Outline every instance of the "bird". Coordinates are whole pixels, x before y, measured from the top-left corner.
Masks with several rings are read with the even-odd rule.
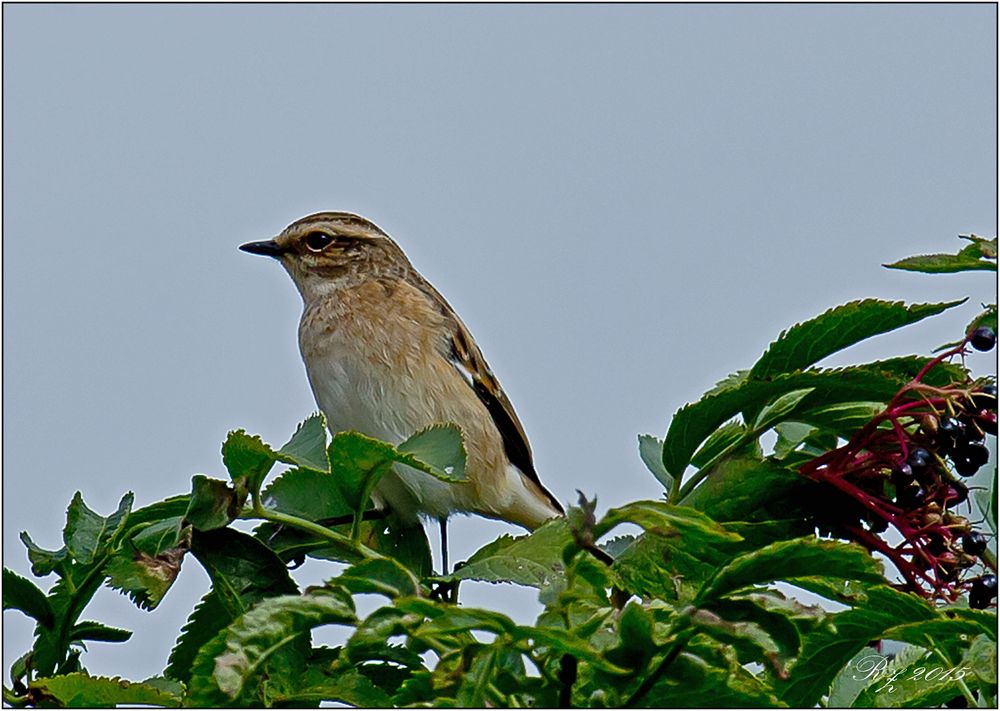
[[[475,514],[516,524],[530,531],[550,519],[564,515],[563,505],[542,483],[536,471],[528,439],[510,401],[463,321],[440,293],[413,266],[399,245],[372,221],[350,212],[318,212],[294,221],[273,239],[240,245],[244,252],[271,257],[281,262],[302,297],[303,309],[298,330],[299,348],[314,397],[332,433],[351,430],[395,445],[432,424],[450,422],[459,426],[467,452],[466,480],[452,484],[413,469],[397,466],[380,479],[373,493],[376,506],[410,526],[425,518],[437,519],[441,525],[442,565],[447,573],[447,519],[453,514]]]

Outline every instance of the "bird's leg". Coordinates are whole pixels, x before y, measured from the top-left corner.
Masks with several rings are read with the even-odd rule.
[[[440,529],[440,536],[442,563],[442,575],[448,575],[449,571],[448,553],[447,546],[447,517],[443,516],[438,518]]]

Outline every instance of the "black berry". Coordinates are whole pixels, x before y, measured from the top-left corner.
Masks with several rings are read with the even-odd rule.
[[[972,581],[972,586],[969,593],[969,606],[974,609],[984,609],[989,606],[992,600],[997,594],[997,579],[995,575],[987,575]]]
[[[967,554],[973,556],[979,556],[986,550],[987,544],[987,538],[981,533],[977,531],[972,531],[962,537],[962,550]]]
[[[939,427],[940,432],[950,437],[958,437],[964,434],[966,429],[965,425],[960,421],[953,417],[948,417],[941,420]]]
[[[996,344],[996,332],[991,328],[983,326],[975,329],[972,334],[970,340],[971,345],[978,351],[989,351],[993,349]]]
[[[990,453],[988,447],[980,443],[968,443],[960,450],[960,454],[978,466],[981,466],[988,462]]]
[[[918,476],[925,471],[932,460],[932,455],[926,449],[917,447],[910,452],[906,462],[910,467],[913,473]]]
[[[984,410],[996,411],[997,405],[997,389],[995,385],[987,385],[972,395],[972,402],[976,409]]]

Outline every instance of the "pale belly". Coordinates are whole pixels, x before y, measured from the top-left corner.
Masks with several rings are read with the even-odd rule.
[[[414,376],[411,368],[382,366],[368,353],[362,353],[338,335],[330,334],[319,351],[304,357],[309,381],[317,403],[326,416],[331,433],[352,430],[392,444],[398,444],[425,427],[440,422],[457,420],[456,413],[444,412],[449,408],[433,405],[439,398],[422,385],[422,379]],[[388,507],[405,520],[415,520],[421,514],[437,518],[458,511],[468,511],[476,507],[469,485],[453,485],[402,465],[397,465],[392,472],[386,473],[375,488],[376,505]]]

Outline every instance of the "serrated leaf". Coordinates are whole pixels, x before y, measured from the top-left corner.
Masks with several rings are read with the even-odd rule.
[[[630,704],[656,708],[676,708],[712,706],[718,708],[742,708],[775,707],[782,704],[771,691],[770,687],[743,668],[734,650],[703,635],[699,635],[689,642],[663,675],[639,702]]]
[[[609,518],[602,519],[594,533],[599,533],[609,525],[627,521],[640,525],[647,531],[617,556],[611,569],[622,581],[621,586],[634,594],[683,603],[691,601],[701,584],[746,546],[743,539],[700,513],[684,507],[670,507],[666,513],[658,508],[667,505],[657,502],[636,502],[647,506],[632,505],[609,511]]]
[[[484,648],[480,653],[476,655],[468,671],[463,676],[456,695],[456,701],[459,707],[468,708],[485,708],[491,705],[492,700],[488,694],[490,684],[495,674],[498,658],[498,651],[495,646],[491,645]]]
[[[186,548],[182,547],[167,550],[154,557],[127,544],[113,554],[105,566],[104,573],[108,578],[108,586],[125,593],[139,608],[151,610],[158,606],[178,575]]]
[[[397,448],[389,444],[355,432],[338,432],[330,443],[327,452],[334,478],[344,498],[354,511],[358,511],[364,506],[381,477],[390,470],[394,463],[402,464],[447,482],[458,482],[464,477],[465,455],[459,430],[454,425],[434,425],[416,434]],[[426,463],[417,455],[434,460]],[[402,451],[404,446],[409,447],[412,451]]]
[[[183,682],[189,682],[193,663],[200,649],[230,623],[234,618],[222,604],[214,591],[210,590],[200,600],[184,625],[170,654],[165,674],[172,679]]]
[[[80,672],[39,679],[30,684],[31,694],[43,705],[53,704],[60,707],[79,708],[106,708],[121,705],[141,705],[173,708],[181,706],[179,698],[151,685],[140,682],[130,682],[118,678],[94,677]]]
[[[835,307],[812,319],[789,328],[772,343],[750,371],[750,379],[756,379],[800,370],[813,365],[828,356],[863,340],[919,321],[960,304],[965,300],[944,303],[907,305],[902,302],[890,302],[873,299],[865,299]]]
[[[322,593],[305,595],[288,595],[269,598],[262,601],[227,627],[224,632],[221,653],[215,655],[211,681],[228,699],[239,699],[248,683],[263,671],[265,665],[279,650],[302,638],[302,634],[315,627],[330,624],[352,624],[355,620],[353,610],[347,607],[339,597]],[[192,675],[192,691],[196,679]]]
[[[783,702],[793,707],[812,707],[828,690],[831,682],[844,665],[861,649],[871,641],[880,638],[882,631],[899,624],[934,619],[936,613],[930,605],[915,595],[899,592],[883,585],[868,587],[861,597],[846,601],[858,607],[827,617],[828,621],[804,638],[801,651],[787,678],[775,681],[776,692]]]
[[[391,599],[402,596],[420,595],[420,583],[411,572],[394,560],[388,559],[376,559],[361,562],[350,567],[332,581],[355,593],[375,593],[385,595]]]
[[[2,610],[14,609],[22,612],[35,620],[44,627],[51,629],[54,621],[53,611],[44,593],[32,582],[22,577],[5,567],[2,574],[3,589],[2,598]]]
[[[813,392],[814,388],[805,388],[784,393],[773,400],[762,408],[753,423],[753,430],[761,432],[784,420],[797,408],[804,398]]]
[[[278,459],[277,454],[256,435],[249,435],[242,429],[230,431],[222,447],[223,462],[234,482],[246,477],[248,491],[255,491]]]
[[[50,551],[37,546],[26,531],[22,531],[19,536],[22,543],[26,546],[29,560],[32,564],[32,572],[37,576],[42,577],[51,573],[67,559],[68,552],[65,546],[56,551]]]
[[[397,561],[420,578],[433,574],[430,547],[425,530],[420,523],[409,525],[406,522],[390,519],[373,521],[362,524],[361,542],[369,548]]]
[[[307,469],[290,469],[273,480],[261,495],[264,505],[271,509],[290,514],[312,521],[348,516],[354,511],[344,497],[333,475]]]
[[[361,708],[392,708],[392,699],[388,694],[370,681],[366,675],[357,670],[351,669],[337,673],[332,673],[324,669],[310,667],[299,681],[296,689],[287,696],[279,695],[272,698],[272,704],[276,707],[290,707],[323,702],[339,703]]]
[[[982,327],[988,327],[996,331],[998,330],[998,313],[996,304],[990,304],[985,306],[985,310],[976,316],[967,326],[965,332],[970,333],[977,328]]]
[[[682,474],[697,447],[722,424],[742,412],[752,413],[777,396],[800,389],[814,388],[801,404],[803,410],[825,406],[838,402],[890,400],[902,386],[909,382],[930,359],[917,357],[904,357],[844,368],[783,373],[766,380],[746,380],[731,389],[717,389],[695,403],[686,405],[674,414],[664,442],[664,466],[673,476]],[[962,370],[941,364],[928,374],[927,384],[942,385],[961,378]]]
[[[723,424],[710,435],[691,458],[691,465],[702,469],[711,464],[725,452],[734,446],[747,435],[747,427],[737,420],[733,420]]]
[[[192,490],[188,508],[184,517],[197,530],[206,531],[224,527],[239,516],[246,497],[245,493],[241,496],[226,482],[197,474],[192,479]]]
[[[867,688],[881,685],[887,677],[905,669],[918,659],[926,655],[927,650],[912,646],[906,646],[890,659],[878,653],[870,647],[864,647],[844,666],[831,683],[830,691],[826,706],[832,708],[855,707],[859,695]]]
[[[326,454],[326,423],[325,416],[320,412],[311,416],[298,425],[297,429],[288,442],[279,449],[277,453],[281,461],[310,470],[329,473],[330,467]]]
[[[91,563],[102,549],[106,546],[124,524],[134,499],[133,493],[129,492],[121,499],[117,511],[108,517],[104,517],[91,510],[84,502],[80,492],[76,492],[67,511],[67,521],[63,536],[69,554],[78,562],[86,565]]]
[[[457,482],[465,479],[466,453],[461,432],[454,424],[435,424],[416,433],[400,444],[396,449],[402,455],[398,461],[431,474],[444,481]]]
[[[703,538],[720,545],[742,541],[740,536],[727,530],[711,519],[700,512],[688,507],[670,505],[660,501],[636,501],[617,508],[610,509],[594,528],[595,537],[600,538],[616,526],[626,522],[633,523],[651,532],[674,536]]]
[[[876,583],[884,581],[881,565],[864,549],[857,545],[807,538],[777,542],[738,557],[721,569],[702,587],[697,599],[703,603],[723,596],[732,591],[760,583],[770,583],[775,581],[804,576],[818,576]]]
[[[800,446],[807,439],[818,431],[816,427],[804,423],[789,421],[776,424],[775,429],[778,436],[774,446],[773,455],[775,459],[782,460]]]
[[[670,491],[673,483],[673,478],[665,469],[662,462],[663,441],[651,435],[638,435],[640,458],[649,470],[662,485],[665,491]]]
[[[235,618],[244,613],[254,604],[267,597],[295,593],[298,589],[281,560],[265,545],[253,537],[230,528],[223,528],[204,532],[196,531],[192,538],[191,552],[208,572],[220,601],[231,617]]]
[[[530,534],[516,537],[503,535],[474,553],[464,565],[451,574],[440,579],[448,581],[465,580],[477,580],[487,582],[508,582],[531,587],[542,588],[563,575],[562,551],[572,538],[567,521],[561,517],[547,522]]]
[[[997,267],[996,262],[981,259],[971,254],[940,254],[918,255],[902,259],[896,262],[882,265],[888,268],[909,271],[921,272],[930,274],[941,273],[951,273],[982,270],[996,271]]]
[[[151,556],[156,556],[170,549],[188,545],[190,541],[190,526],[185,525],[183,516],[175,516],[154,522],[142,528],[132,536],[131,541],[136,548]]]
[[[718,522],[769,520],[779,513],[784,517],[803,516],[801,501],[802,493],[814,485],[794,471],[771,460],[747,456],[732,456],[719,461],[714,467],[710,475],[696,488],[684,497],[681,504],[701,511]]]
[[[132,636],[132,632],[128,630],[108,626],[98,622],[92,621],[85,621],[77,624],[73,627],[70,636],[70,641],[93,641],[112,642],[116,643],[128,641]]]

